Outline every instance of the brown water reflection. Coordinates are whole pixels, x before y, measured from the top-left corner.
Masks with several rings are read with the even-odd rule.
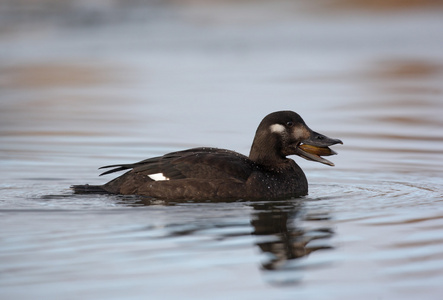
[[[335,0],[331,1],[327,1],[330,8],[341,9],[354,9],[366,11],[375,11],[379,12],[394,11],[412,9],[421,9],[425,8],[432,9],[441,9],[443,5],[442,1],[430,0],[376,0],[372,1],[362,0]]]
[[[83,64],[82,62],[66,64],[58,64],[51,62],[44,64],[28,64],[22,65],[4,66],[0,68],[0,87],[8,89],[49,89],[79,86],[85,88],[89,86],[95,86],[105,84],[110,84],[113,77],[109,76],[116,71],[108,68],[90,64]]]
[[[409,60],[399,60],[393,59],[391,60],[383,61],[379,62],[380,69],[374,73],[371,77],[379,78],[383,80],[388,79],[393,79],[424,78],[443,74],[443,66],[430,61],[418,60],[411,59]]]

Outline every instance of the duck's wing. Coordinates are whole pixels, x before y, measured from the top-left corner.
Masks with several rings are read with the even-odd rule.
[[[114,172],[132,169],[130,173],[135,173],[148,176],[155,174],[161,175],[162,178],[171,180],[182,179],[225,179],[227,178],[241,180],[246,180],[251,173],[254,167],[253,163],[248,157],[233,151],[215,148],[194,148],[192,149],[165,154],[164,156],[151,158],[132,164],[111,165],[100,168],[114,168],[101,174],[102,175],[109,174]]]

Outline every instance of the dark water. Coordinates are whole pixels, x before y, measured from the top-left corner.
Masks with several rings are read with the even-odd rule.
[[[154,2],[141,6],[78,1],[53,7],[50,1],[42,1],[41,9],[26,5],[17,10],[14,4],[0,6],[0,208],[0,299],[295,299],[439,299],[443,293],[443,54],[443,21],[441,7],[405,2],[405,7],[366,5],[336,1],[336,6],[315,6],[291,1],[226,3]],[[335,146],[334,168],[294,158],[303,167],[310,183],[309,197],[276,202],[182,203],[143,200],[137,197],[72,195],[70,184],[100,184],[113,177],[98,177],[97,167],[108,164],[131,162],[167,152],[197,146],[215,146],[248,153],[256,127],[266,113],[283,109],[298,111],[313,130],[344,140],[344,145]]]

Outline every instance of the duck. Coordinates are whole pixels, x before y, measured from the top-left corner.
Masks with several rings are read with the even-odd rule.
[[[75,185],[71,186],[75,194],[94,193],[100,193],[144,196],[160,200],[269,200],[302,197],[308,194],[308,181],[303,171],[297,163],[287,156],[296,155],[308,160],[331,166],[335,165],[323,157],[337,154],[330,146],[344,143],[339,139],[333,139],[312,130],[308,127],[300,115],[291,110],[273,112],[264,117],[258,127],[248,156],[229,150],[210,147],[201,147],[168,153],[162,156],[150,158],[131,164],[117,164],[104,166],[98,169],[108,169],[99,176],[125,171],[127,172],[102,185]]]

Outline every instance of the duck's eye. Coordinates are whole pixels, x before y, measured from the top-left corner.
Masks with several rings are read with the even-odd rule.
[[[291,121],[289,121],[286,123],[287,127],[292,127],[293,126],[293,122]]]

